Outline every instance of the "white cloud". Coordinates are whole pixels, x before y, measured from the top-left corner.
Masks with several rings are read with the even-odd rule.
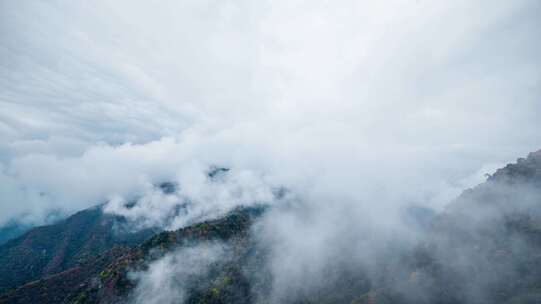
[[[170,189],[164,189],[164,184],[158,186],[148,185],[140,197],[124,197],[119,195],[113,196],[103,210],[108,213],[124,216],[128,221],[129,228],[137,230],[142,228],[159,227],[168,230],[175,230],[188,225],[223,216],[236,207],[273,204],[276,198],[272,191],[277,187],[265,181],[264,177],[249,171],[240,171],[224,172],[217,176],[209,176],[209,167],[191,162],[181,168],[176,178],[170,179]]]
[[[262,221],[262,235],[275,249],[274,283],[283,293],[308,277],[317,277],[331,256],[354,256],[353,263],[371,262],[378,251],[361,248],[366,240],[387,239],[399,234],[405,242],[415,238],[400,222],[402,206],[415,203],[439,209],[463,188],[473,186],[495,167],[541,147],[541,78],[540,3],[536,1],[276,1],[94,1],[90,3],[62,1],[3,1],[0,5],[0,223],[22,215],[27,222],[41,223],[51,210],[71,212],[113,199],[107,209],[147,226],[166,221],[166,228],[178,228],[199,217],[217,216],[239,204],[270,199],[273,186],[282,185],[294,192],[287,208],[281,205]],[[139,286],[139,300],[167,302],[170,296],[183,297],[182,291],[171,288],[180,280],[205,270],[186,261],[199,265],[199,251],[170,256],[153,264]],[[212,164],[232,168],[232,178],[220,184],[208,183],[204,173]],[[171,195],[158,194],[152,186],[165,181],[178,181],[182,192]],[[187,217],[169,218],[169,212],[187,199],[197,202]],[[138,207],[124,209],[123,203],[140,196]]]
[[[461,181],[490,163],[504,163],[539,147],[539,84],[539,19],[534,13],[540,4],[530,1],[501,2],[485,1],[452,2],[410,1],[373,2],[279,1],[266,2],[196,1],[154,3],[125,1],[85,3],[57,2],[2,3],[0,31],[0,158],[2,165],[2,221],[23,213],[38,221],[51,207],[71,211],[102,202],[114,195],[125,197],[143,193],[146,185],[178,177],[194,163],[202,166],[217,164],[264,175],[273,185],[284,184],[306,198],[384,210],[390,207],[412,201],[439,207],[462,187]],[[196,172],[183,182],[187,183],[202,172]]]
[[[161,303],[182,303],[187,299],[188,295],[187,285],[194,282],[197,277],[205,274],[212,265],[214,263],[227,257],[227,252],[223,245],[216,243],[207,243],[195,247],[180,249],[150,264],[147,271],[135,272],[131,274],[134,279],[138,280],[138,284],[133,293],[133,299],[134,303]]]

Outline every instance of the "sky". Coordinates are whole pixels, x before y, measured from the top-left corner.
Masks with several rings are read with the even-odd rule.
[[[214,210],[227,210],[239,204],[272,200],[271,190],[283,185],[319,211],[317,218],[332,214],[321,223],[340,217],[349,207],[384,226],[383,217],[408,204],[418,204],[440,210],[465,188],[482,182],[485,174],[541,148],[541,38],[540,2],[531,0],[503,1],[242,1],[0,1],[0,224],[16,219],[33,224],[46,223],[52,211],[67,214],[101,203],[114,202],[155,194],[151,185],[170,180],[179,182],[185,196],[198,203],[197,215]],[[203,173],[214,165],[232,168],[233,178],[219,187],[209,185]],[[145,200],[155,211],[165,204],[159,198]],[[160,219],[165,211],[150,213]]]

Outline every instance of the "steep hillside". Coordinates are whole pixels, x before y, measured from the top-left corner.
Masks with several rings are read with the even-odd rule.
[[[131,249],[117,248],[93,259],[89,259],[83,264],[65,271],[24,286],[0,296],[0,303],[129,303],[129,295],[135,286],[133,281],[129,278],[128,272],[146,268],[153,261],[178,248],[193,246],[202,242],[213,241],[230,242],[237,251],[237,258],[242,258],[241,252],[247,253],[248,232],[254,218],[260,215],[265,208],[260,208],[246,208],[235,210],[224,218],[201,223],[172,232],[163,232],[154,236],[138,246]],[[230,288],[223,287],[228,292],[228,296],[236,299],[230,303],[246,303],[247,283],[241,284],[239,280],[242,275],[232,267],[218,269],[219,276],[229,276],[228,283]],[[206,295],[207,290],[203,290],[201,296],[206,297],[221,297],[226,295],[218,294]]]
[[[245,265],[250,257],[252,246],[249,236],[249,230],[254,220],[265,210],[262,206],[254,208],[241,208],[232,212],[222,219],[204,222],[172,232],[163,232],[153,237],[111,264],[100,273],[100,281],[77,291],[67,298],[67,303],[93,303],[129,303],[132,299],[130,293],[135,286],[135,281],[130,278],[129,273],[135,271],[147,269],[149,264],[167,254],[183,248],[188,248],[208,242],[220,242],[227,243],[232,254],[232,259],[217,261],[213,267],[213,273],[201,273],[194,284],[192,297],[197,298],[201,297],[208,298],[209,303],[217,301],[231,303],[250,303],[250,283],[241,271],[240,267]]]
[[[384,264],[370,265],[370,272],[360,268],[352,268],[339,259],[330,263],[326,278],[321,278],[318,288],[298,291],[284,302],[299,304],[320,304],[341,303],[364,304],[438,304],[541,303],[541,150],[499,170],[483,184],[465,191],[440,214],[434,215],[425,210],[412,210],[415,219],[422,219],[419,229],[424,229],[425,235],[413,249],[389,246],[390,250],[382,252]],[[191,303],[272,303],[272,275],[269,269],[268,250],[254,234],[254,224],[268,207],[237,208],[223,218],[204,222],[173,231],[159,233],[141,244],[130,248],[119,247],[62,272],[25,285],[0,296],[0,303]]]
[[[98,275],[100,270],[116,259],[120,258],[124,254],[129,251],[129,247],[116,247],[104,253],[93,256],[86,260],[85,262],[55,274],[41,278],[37,280],[20,286],[5,293],[0,296],[0,303],[62,303],[67,295],[78,289]]]
[[[425,303],[429,304],[490,303],[541,303],[541,150],[499,170],[484,183],[472,189],[467,190],[448,206],[445,211],[434,219],[430,226],[428,236],[402,263],[401,267],[392,269],[386,275],[388,280],[379,284],[364,296],[358,299],[356,303]]]
[[[79,212],[53,225],[38,227],[32,229],[21,236],[11,240],[0,246],[0,292],[43,277],[60,272],[76,265],[96,255],[111,249],[115,245],[135,245],[152,235],[156,231],[148,230],[133,233],[120,231],[117,227],[125,220],[121,218],[104,214],[99,206]]]

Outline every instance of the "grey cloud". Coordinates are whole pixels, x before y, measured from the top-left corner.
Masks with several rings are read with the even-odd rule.
[[[367,2],[283,1],[262,2],[198,1],[152,3],[127,1],[87,3],[55,2],[2,2],[0,13],[0,165],[1,223],[17,215],[39,223],[52,208],[69,212],[119,197],[126,201],[134,197],[143,197],[142,205],[158,212],[127,210],[113,200],[110,211],[152,223],[162,220],[177,198],[155,196],[152,186],[165,181],[177,181],[188,196],[201,202],[200,207],[223,212],[244,201],[268,198],[269,186],[286,186],[294,195],[286,206],[278,206],[262,223],[262,237],[275,246],[275,285],[296,288],[285,274],[295,279],[320,275],[329,259],[339,254],[327,249],[333,245],[354,256],[353,265],[373,261],[379,250],[367,250],[361,245],[380,246],[397,235],[407,244],[418,236],[400,221],[401,210],[412,203],[440,209],[464,188],[479,182],[484,173],[540,147],[541,81],[538,3],[534,1],[495,2],[491,1],[446,2],[420,1]],[[201,174],[214,163],[248,175],[217,190],[205,183]],[[156,270],[177,263],[180,259],[170,258],[157,263]],[[245,200],[231,195],[231,188],[249,194]],[[319,264],[322,268],[307,269],[307,264]],[[154,291],[151,280],[141,284]],[[350,240],[348,231],[360,232]],[[293,264],[288,274],[280,271]],[[184,218],[173,227],[185,225]],[[347,247],[348,241],[360,247]]]
[[[494,4],[483,1],[465,3],[395,2],[389,6],[369,2],[362,4],[346,1],[330,6],[324,2],[295,3],[204,2],[164,3],[149,10],[145,3],[126,2],[83,4],[54,1],[47,3],[2,4],[2,38],[1,117],[3,137],[1,152],[5,174],[25,184],[14,172],[37,153],[47,155],[42,161],[70,156],[74,170],[98,142],[114,145],[130,142],[143,144],[167,136],[177,137],[180,150],[196,150],[207,158],[213,157],[257,170],[270,171],[285,178],[285,183],[296,182],[303,176],[344,180],[343,191],[365,179],[386,183],[398,172],[439,177],[441,185],[463,178],[481,168],[486,163],[508,161],[538,146],[539,80],[536,3],[526,1]],[[109,193],[102,192],[73,200],[80,206]],[[94,167],[106,166],[97,162]]]

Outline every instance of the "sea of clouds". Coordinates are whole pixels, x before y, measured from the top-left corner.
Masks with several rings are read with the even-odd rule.
[[[42,223],[52,209],[65,214],[119,197],[127,198],[143,194],[150,185],[177,178],[193,184],[210,165],[225,166],[260,177],[273,185],[282,185],[310,198],[334,204],[351,204],[370,210],[414,202],[439,209],[463,188],[478,183],[496,167],[539,148],[540,82],[538,2],[532,1],[458,1],[439,3],[428,1],[362,1],[259,1],[167,1],[156,3],[127,1],[80,3],[66,1],[30,2],[1,2],[0,21],[0,223],[14,218],[33,223]]]
[[[410,238],[400,220],[405,207],[418,204],[439,211],[463,189],[482,182],[486,173],[541,147],[541,78],[539,1],[348,1],[105,1],[77,2],[61,1],[1,1],[0,9],[0,225],[14,219],[35,225],[47,222],[52,212],[66,215],[86,207],[107,202],[105,210],[134,220],[140,227],[157,226],[173,230],[199,219],[215,218],[238,206],[259,203],[277,204],[276,189],[284,188],[293,196],[261,221],[260,236],[272,243],[274,283],[278,287],[273,299],[278,302],[307,278],[320,277],[330,258],[354,253],[354,263],[373,261],[379,250],[364,250],[361,244],[374,239]],[[142,275],[138,296],[146,300],[158,281]],[[179,272],[166,272],[165,286],[200,270],[179,267]],[[173,255],[150,266],[149,277],[174,264],[179,258]],[[213,165],[232,169],[222,181],[212,181],[207,175]],[[180,186],[175,193],[162,193],[155,186],[168,181]],[[190,202],[189,210],[172,218],[170,212]],[[132,200],[139,203],[127,209]],[[341,254],[328,248],[343,249]]]

